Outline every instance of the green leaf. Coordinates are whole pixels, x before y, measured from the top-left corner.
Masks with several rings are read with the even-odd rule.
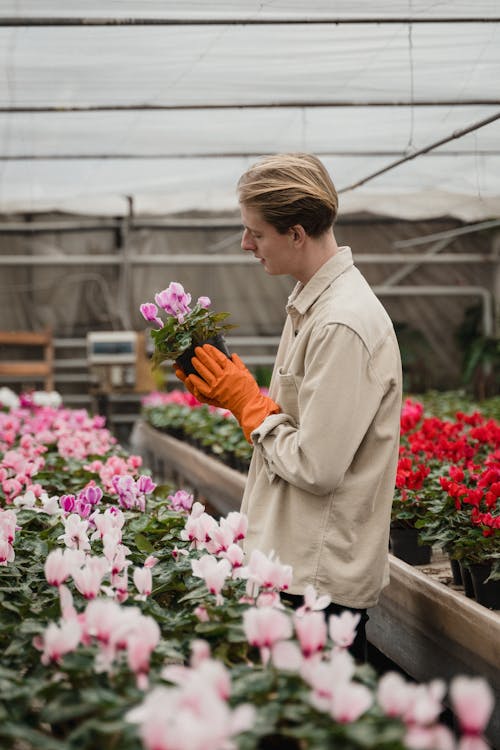
[[[140,551],[149,554],[154,552],[154,547],[144,534],[138,532],[134,537],[135,544]]]
[[[28,743],[29,747],[38,750],[67,750],[67,746],[65,742],[60,741],[41,732],[21,724],[3,723],[0,726],[0,738],[7,738],[16,740],[19,744],[22,741]]]

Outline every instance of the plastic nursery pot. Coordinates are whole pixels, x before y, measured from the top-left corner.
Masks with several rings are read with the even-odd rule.
[[[461,573],[465,596],[472,599],[475,599],[475,594],[472,579],[471,572],[468,564],[461,560],[460,560],[459,564]]]
[[[491,566],[483,563],[470,563],[469,565],[475,597],[478,603],[490,609],[500,609],[500,580],[493,580],[486,582],[486,580],[490,574],[491,570]]]
[[[183,371],[186,376],[193,374],[199,374],[193,366],[191,360],[195,355],[195,348],[201,344],[197,344],[191,347],[186,350],[177,358],[176,363]],[[201,343],[206,343],[212,345],[223,353],[229,358],[232,358],[223,335],[219,334]]]
[[[418,530],[413,528],[407,527],[400,528],[393,526],[390,531],[390,538],[392,554],[410,565],[422,565],[430,563],[432,548],[428,545],[418,545]]]
[[[297,739],[277,733],[266,735],[260,738],[257,745],[257,750],[300,750],[300,745]]]
[[[458,560],[450,557],[449,559],[451,571],[452,576],[453,584],[457,586],[463,586],[462,573],[461,575],[460,564]]]

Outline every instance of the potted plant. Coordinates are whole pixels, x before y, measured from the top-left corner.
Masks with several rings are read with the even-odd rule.
[[[434,483],[435,489],[428,497],[425,514],[418,522],[423,540],[438,545],[454,561],[460,565],[461,581],[454,575],[454,582],[463,584],[466,595],[489,607],[498,608],[500,604],[500,554],[498,550],[500,527],[500,472],[493,462],[480,469],[476,464],[465,468],[457,465],[448,466],[447,476],[439,476]]]
[[[426,508],[422,492],[423,483],[430,470],[428,466],[419,462],[412,457],[403,454],[398,463],[395,492],[392,505],[390,539],[392,553],[397,557],[412,565],[420,565],[427,564],[431,558],[431,546],[420,544],[418,525],[419,520],[424,517]]]
[[[150,331],[154,344],[154,351],[152,360],[154,368],[158,368],[163,361],[173,361],[188,375],[196,372],[191,363],[195,347],[207,343],[214,345],[230,358],[223,334],[236,326],[222,322],[230,315],[226,312],[216,312],[210,309],[211,301],[207,296],[199,297],[195,305],[191,307],[191,294],[187,293],[179,282],[171,282],[167,288],[155,294],[155,303],[147,302],[140,305],[140,312],[146,320],[157,326]],[[159,316],[158,306],[165,312],[165,321]]]

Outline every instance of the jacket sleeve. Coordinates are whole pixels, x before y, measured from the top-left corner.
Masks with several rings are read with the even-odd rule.
[[[384,388],[373,370],[370,354],[360,336],[345,324],[328,324],[312,335],[307,348],[303,379],[297,386],[298,420],[285,413],[268,416],[252,434],[255,449],[261,452],[270,481],[281,479],[301,489],[317,495],[328,495],[340,485],[358,450],[384,396]]]

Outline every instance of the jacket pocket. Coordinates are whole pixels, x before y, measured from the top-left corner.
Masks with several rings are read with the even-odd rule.
[[[281,372],[281,367],[278,373],[278,396],[277,401],[279,404],[283,413],[290,415],[297,424],[299,421],[298,396],[297,382],[294,375],[285,372]]]

